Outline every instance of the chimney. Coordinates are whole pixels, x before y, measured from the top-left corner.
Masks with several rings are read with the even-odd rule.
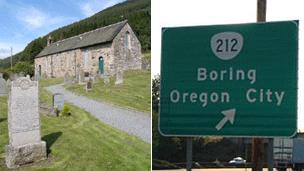
[[[47,46],[51,45],[53,42],[52,43],[52,38],[50,34],[49,37],[47,39]]]

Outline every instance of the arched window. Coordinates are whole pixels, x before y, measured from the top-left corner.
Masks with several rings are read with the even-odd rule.
[[[131,49],[131,42],[130,33],[128,32],[126,32],[125,43],[125,48],[127,49]]]
[[[85,50],[83,54],[84,56],[83,60],[84,58],[84,63],[83,61],[84,65],[84,68],[87,69],[88,69],[89,65],[89,59],[90,53],[89,55],[89,50]]]
[[[41,65],[39,65],[38,68],[38,75],[40,78],[42,74],[40,73],[42,72],[41,69]]]

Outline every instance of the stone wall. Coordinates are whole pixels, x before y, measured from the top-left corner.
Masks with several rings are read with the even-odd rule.
[[[84,72],[89,72],[93,75],[95,75],[99,74],[99,58],[102,57],[104,61],[104,75],[112,75],[115,73],[115,69],[114,64],[113,55],[111,47],[111,46],[110,42],[109,44],[99,45],[91,47],[81,49],[82,54],[86,53],[87,50],[88,56],[87,66],[84,65],[84,55],[82,55],[82,61],[80,61],[81,69],[83,69]]]
[[[139,41],[129,25],[127,23],[114,39],[112,43],[103,44],[74,50],[67,51],[38,58],[35,59],[35,74],[39,76],[39,64],[41,67],[41,76],[45,78],[56,77],[63,77],[68,72],[70,76],[78,77],[79,73],[88,72],[92,75],[95,76],[99,74],[99,58],[103,56],[104,64],[104,75],[115,75],[119,71],[131,69],[141,69],[142,65],[142,59],[141,46]],[[129,46],[126,48],[126,39],[130,40],[128,42]],[[86,54],[88,56],[85,63],[85,58]],[[129,35],[129,39],[126,35],[127,32]]]
[[[102,56],[105,62],[105,73],[110,73],[108,74],[113,75],[115,71],[113,64],[113,60],[111,52],[111,44],[105,44],[103,45],[99,45],[92,47],[82,49],[78,49],[50,55],[43,57],[35,59],[35,74],[38,74],[39,70],[39,65],[41,65],[41,76],[46,78],[55,77],[64,77],[65,73],[68,72],[72,76],[78,75],[82,69],[85,72],[89,72],[93,75],[99,74],[99,57]],[[84,53],[88,53],[87,66],[84,66]]]
[[[75,65],[78,57],[79,59],[81,54],[81,53],[79,49],[75,50],[73,50],[65,52],[49,55],[44,57],[38,58],[35,59],[35,74],[38,74],[39,70],[39,64],[41,67],[41,76],[46,78],[55,77],[63,77],[67,71],[70,75],[75,75],[76,71],[76,67]]]
[[[114,39],[112,45],[112,50],[114,54],[114,60],[116,71],[121,70],[137,69],[141,69],[142,61],[141,45],[139,41],[129,25],[130,24],[126,24]],[[127,35],[128,32],[129,34],[129,42],[128,40],[129,47],[126,47]]]

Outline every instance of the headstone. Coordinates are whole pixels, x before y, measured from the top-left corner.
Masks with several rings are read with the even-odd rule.
[[[73,79],[67,71],[64,76],[64,84],[72,84],[73,83]]]
[[[11,80],[9,79],[5,82],[7,82],[7,88],[10,89],[11,85]]]
[[[88,82],[86,84],[86,90],[87,92],[91,90],[92,90],[93,82],[91,78],[90,78]]]
[[[64,95],[60,93],[55,93],[53,96],[53,108],[59,110],[57,111],[61,111],[63,109],[64,103]]]
[[[46,159],[47,156],[46,151],[46,142],[41,141],[40,128],[40,124],[38,108],[39,104],[38,99],[38,81],[32,81],[27,77],[21,77],[11,83],[11,90],[9,94],[8,107],[8,121],[9,141],[9,145],[6,146],[6,164],[8,168],[16,168],[23,164],[30,163]]]
[[[115,85],[118,85],[123,83],[123,72],[124,71],[120,70],[116,73],[116,78]]]
[[[7,82],[6,82],[4,78],[3,80],[3,75],[4,74],[0,73],[0,96],[7,96],[8,89],[7,86]]]

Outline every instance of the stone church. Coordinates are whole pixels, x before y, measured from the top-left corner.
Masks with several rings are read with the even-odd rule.
[[[63,77],[67,74],[76,78],[80,77],[80,74],[94,76],[111,76],[124,71],[124,70],[137,69],[141,69],[142,61],[141,44],[129,25],[126,20],[110,25],[72,37],[55,42],[53,42],[50,35],[47,41],[47,46],[35,57],[35,75],[39,78],[43,77],[47,78],[52,77]]]

